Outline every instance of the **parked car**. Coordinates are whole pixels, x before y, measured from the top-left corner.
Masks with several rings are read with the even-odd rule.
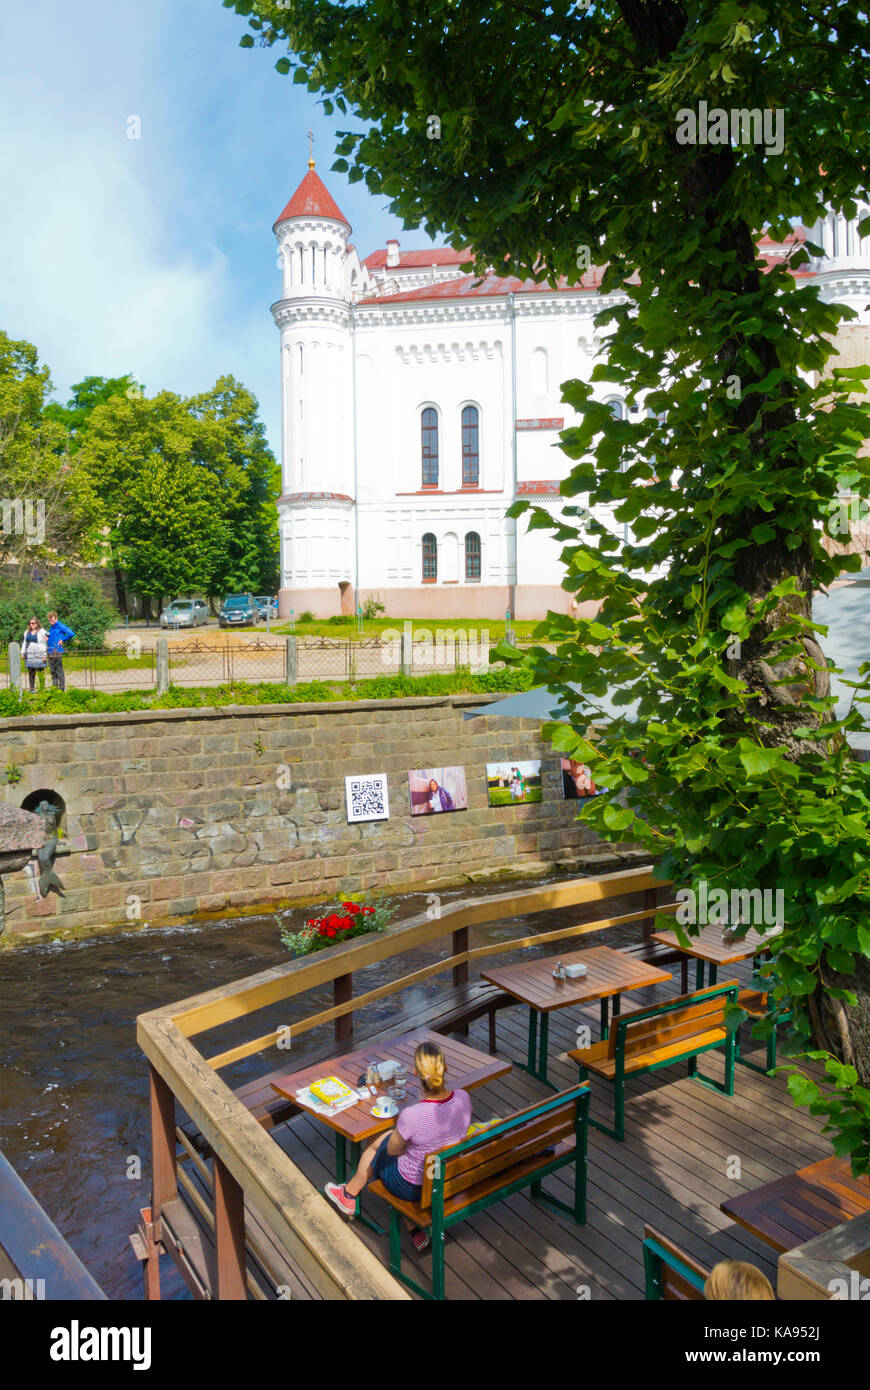
[[[169,628],[194,627],[208,624],[208,609],[206,603],[201,600],[174,600],[161,611],[160,622],[161,628]]]
[[[257,610],[258,620],[275,619],[278,615],[278,605],[277,598],[270,596],[254,596],[254,603]]]
[[[254,599],[250,594],[236,594],[225,597],[218,615],[218,621],[221,628],[232,625],[237,626],[255,624],[258,619]]]

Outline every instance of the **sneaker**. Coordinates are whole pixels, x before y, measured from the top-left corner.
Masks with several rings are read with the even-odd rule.
[[[347,1193],[343,1185],[334,1182],[330,1182],[325,1185],[324,1192],[327,1197],[343,1214],[352,1218],[356,1215],[356,1200]]]
[[[415,1250],[419,1254],[424,1253],[431,1245],[431,1232],[429,1228],[419,1228],[412,1233],[412,1240]]]

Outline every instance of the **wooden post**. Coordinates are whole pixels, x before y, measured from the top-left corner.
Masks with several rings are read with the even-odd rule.
[[[169,686],[169,655],[167,639],[161,637],[156,640],[156,689],[158,694],[166,693]]]
[[[285,657],[285,683],[289,686],[295,686],[298,678],[298,663],[297,640],[294,635],[286,638]]]
[[[654,928],[655,916],[655,912],[658,900],[658,888],[649,888],[644,891],[644,909],[651,910],[653,915],[643,919],[643,937],[644,941],[648,941]]]
[[[17,693],[19,700],[22,696],[22,669],[20,648],[18,642],[9,642],[8,649],[9,689]]]
[[[454,931],[452,937],[452,951],[454,955],[467,952],[469,948],[469,930],[467,926]],[[467,984],[469,976],[469,961],[453,966],[452,977],[452,983],[454,987]]]
[[[333,987],[334,1005],[339,1005],[350,1001],[352,997],[353,975],[350,973],[337,977],[333,981]],[[353,1039],[354,1026],[352,1013],[348,1013],[334,1020],[334,1036],[337,1044],[342,1044]]]
[[[156,1241],[161,1241],[160,1220],[162,1206],[176,1200],[178,1193],[176,1167],[175,1098],[170,1088],[153,1066],[149,1065],[150,1083],[150,1109],[152,1144],[152,1188],[151,1215]]]
[[[247,1300],[246,1282],[244,1193],[241,1186],[219,1158],[214,1156],[214,1169],[215,1236],[217,1261],[218,1300]]]

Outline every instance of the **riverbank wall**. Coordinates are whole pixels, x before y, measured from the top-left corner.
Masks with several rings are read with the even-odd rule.
[[[464,711],[488,702],[478,694],[363,702],[23,717],[4,721],[0,733],[0,768],[8,766],[0,800],[14,807],[42,792],[62,800],[64,837],[55,868],[66,893],[38,899],[32,874],[22,870],[6,878],[7,941],[27,933],[186,921],[198,914],[317,902],[343,892],[444,886],[559,869],[601,871],[620,860],[576,819],[579,802],[563,799],[559,758],[540,738],[540,720],[507,721],[489,713],[466,721]],[[411,816],[408,771],[464,766],[469,809]],[[541,759],[542,801],[488,806],[486,766]],[[386,773],[390,819],[348,823],[345,777]]]

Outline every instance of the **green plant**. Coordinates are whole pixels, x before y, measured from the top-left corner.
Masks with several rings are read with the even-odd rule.
[[[343,899],[324,910],[319,916],[308,918],[300,930],[293,931],[285,927],[280,932],[282,944],[294,955],[305,955],[355,937],[384,930],[394,915],[397,908],[392,901],[381,894],[375,894],[370,902],[366,901],[366,895]]]
[[[13,763],[8,763],[5,769],[5,780],[7,784],[13,785],[17,783],[21,780],[23,775],[21,769]]]
[[[254,740],[253,745],[255,751],[258,757],[263,756],[266,750],[261,737],[257,736]]]
[[[384,614],[386,610],[385,604],[377,600],[373,597],[369,597],[365,601],[362,606],[363,619],[368,620],[373,620]]]
[[[72,573],[51,578],[48,589],[48,609],[56,611],[60,620],[75,632],[75,638],[69,649],[102,648],[107,631],[120,622],[119,614],[95,580]]]
[[[299,616],[297,620],[298,623],[303,624],[313,623],[315,620],[315,615],[311,610],[305,609]]]
[[[335,627],[342,626],[351,626],[355,621],[353,615],[341,614],[339,615],[334,615],[327,619],[328,624]]]

